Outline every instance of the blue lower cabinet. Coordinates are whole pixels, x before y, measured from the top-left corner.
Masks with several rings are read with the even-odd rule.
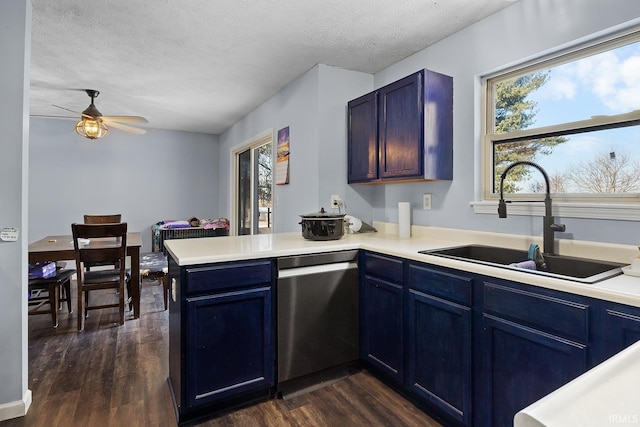
[[[270,287],[264,287],[187,299],[187,328],[186,345],[189,350],[187,354],[186,381],[187,407],[194,407],[248,391],[266,387],[273,385],[273,363],[271,334],[272,304]]]
[[[403,286],[383,280],[368,277],[363,280],[360,288],[361,292],[360,349],[361,359],[368,365],[395,382],[401,383],[403,379],[403,292]]]
[[[273,396],[275,381],[274,275],[273,260],[267,259],[250,261],[180,266],[170,257],[169,264],[169,275],[172,285],[172,295],[169,306],[169,383],[178,423],[192,422]]]
[[[610,303],[605,305],[604,311],[606,316],[603,322],[603,326],[600,331],[600,335],[597,343],[599,358],[597,362],[603,361],[631,345],[640,339],[640,308]]]
[[[407,385],[411,393],[435,408],[449,419],[454,420],[462,425],[471,425],[472,385],[472,373],[471,308],[467,307],[413,290],[409,290],[407,310],[407,357],[408,361],[407,372]]]
[[[516,413],[585,372],[589,367],[593,334],[590,326],[596,309],[594,301],[578,296],[501,280],[485,278],[478,290],[482,292],[482,312],[478,327],[480,366],[477,370],[475,396],[476,421],[473,425],[511,426]]]
[[[361,280],[361,359],[383,379],[392,380],[398,389],[445,425],[491,427],[512,426],[514,414],[557,389],[640,339],[640,308],[605,301],[564,292],[387,256],[365,252]]]
[[[475,425],[490,426],[512,426],[515,413],[548,394],[583,373],[587,370],[587,346],[556,336],[485,314],[483,321],[482,369],[479,373],[476,399],[479,418]]]

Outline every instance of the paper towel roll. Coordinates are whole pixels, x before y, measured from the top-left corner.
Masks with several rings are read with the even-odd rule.
[[[354,232],[358,232],[361,230],[362,226],[362,222],[359,218],[353,217],[351,217],[351,228]]]
[[[350,215],[345,215],[344,220],[349,224],[348,226],[349,232],[355,233],[360,231],[362,227],[362,222],[360,219]]]
[[[411,234],[411,204],[408,202],[398,202],[398,234],[399,238],[409,238]]]

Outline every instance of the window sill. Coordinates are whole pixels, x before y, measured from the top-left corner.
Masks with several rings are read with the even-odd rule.
[[[571,203],[553,202],[553,215],[562,218],[577,218],[600,219],[633,221],[637,221],[640,216],[640,204],[601,204]],[[508,204],[508,215],[535,216],[544,216],[544,203],[530,202],[516,202]],[[498,201],[474,201],[470,203],[476,214],[488,214],[497,215]]]

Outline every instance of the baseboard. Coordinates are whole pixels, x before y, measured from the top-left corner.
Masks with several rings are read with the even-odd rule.
[[[32,402],[32,394],[31,390],[27,389],[24,395],[22,400],[7,403],[3,404],[0,404],[0,422],[7,420],[24,416],[27,412]]]
[[[277,395],[284,400],[288,400],[319,389],[346,378],[362,370],[359,362],[350,362],[339,366],[330,368],[301,377],[282,382],[277,385]]]

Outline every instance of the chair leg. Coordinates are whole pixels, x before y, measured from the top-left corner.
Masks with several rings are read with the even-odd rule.
[[[65,282],[60,284],[56,287],[56,291],[58,294],[58,311],[62,310],[62,302],[65,301],[67,302],[67,312],[73,313],[73,309],[71,307],[71,278]]]
[[[48,295],[53,327],[55,328],[58,326],[57,313],[58,300],[57,285],[54,283],[50,283],[48,286]]]
[[[77,286],[77,330],[82,332],[84,325],[83,296],[82,286],[79,279],[78,281]]]
[[[70,313],[72,313],[71,300],[71,279],[69,279],[63,284],[68,311]]]
[[[84,318],[86,318],[88,317],[89,299],[89,291],[85,291],[84,294],[85,299],[84,310]]]
[[[56,308],[57,311],[61,310],[62,306],[62,301],[63,297],[62,292],[62,288],[60,284],[59,284],[55,286],[55,290],[57,303]]]
[[[163,290],[164,306],[164,310],[168,310],[168,291],[169,293],[168,285],[167,274],[163,275],[161,279],[162,281]]]
[[[125,303],[124,292],[124,288],[123,284],[120,285],[119,300],[119,323],[120,325],[124,325],[124,309]]]
[[[131,311],[133,308],[132,292],[131,283],[131,279],[130,279],[126,281],[127,293],[127,298],[129,311]]]

